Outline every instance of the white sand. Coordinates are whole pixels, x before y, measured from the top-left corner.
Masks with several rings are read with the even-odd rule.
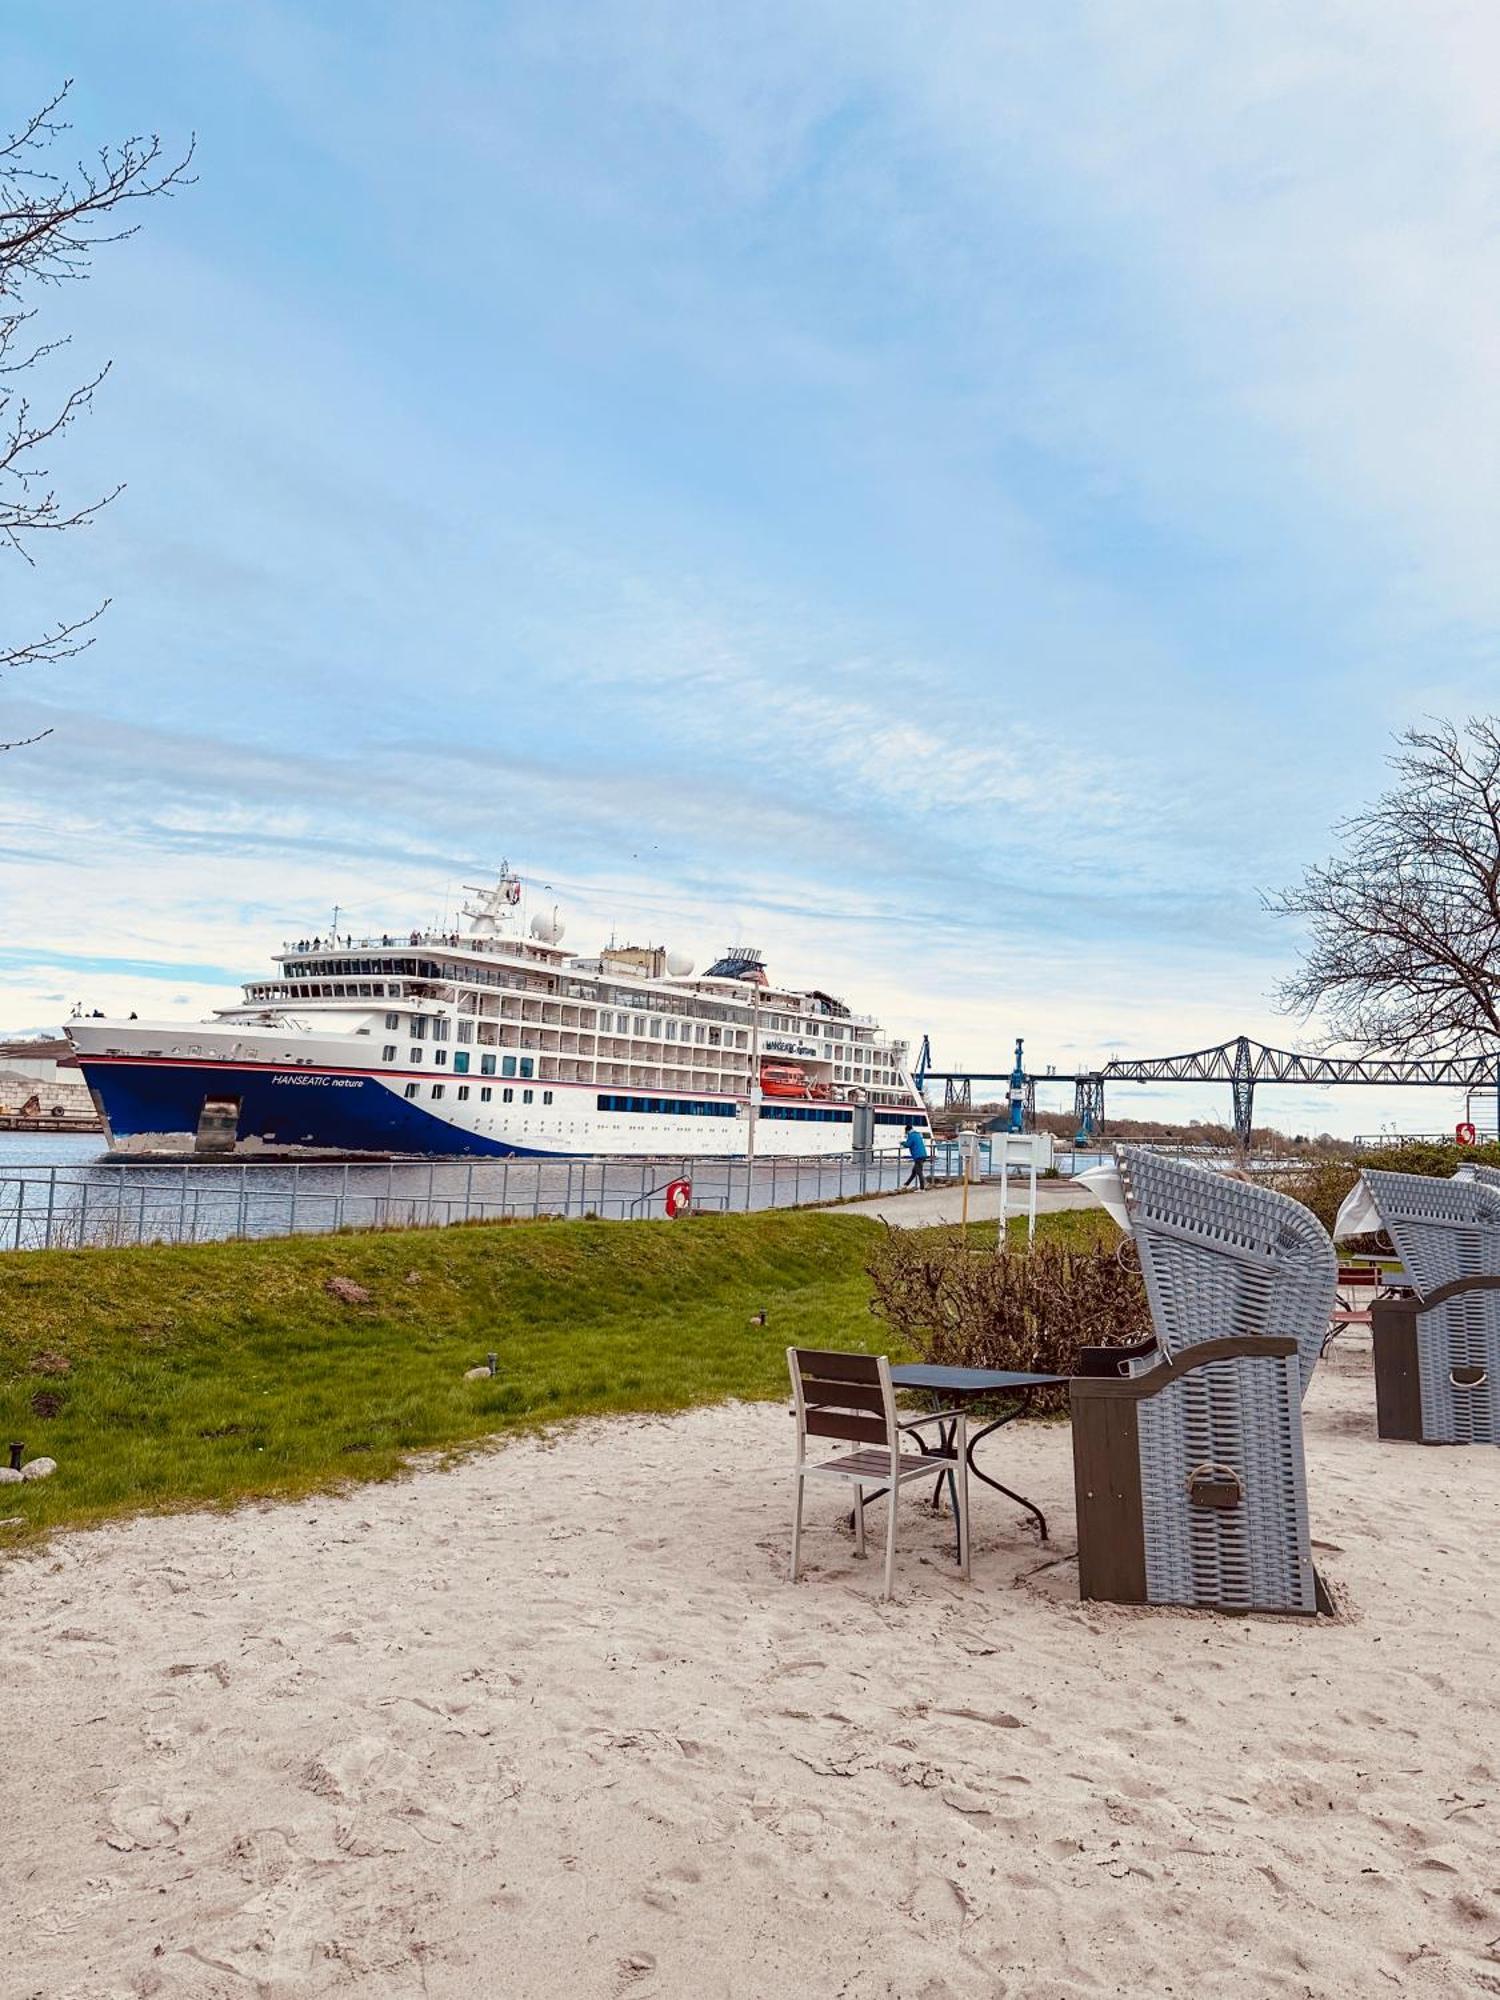
[[[1350,1615],[1321,1625],[1079,1605],[1065,1429],[1015,1427],[997,1457],[1055,1518],[1050,1551],[981,1489],[974,1584],[964,1589],[944,1560],[949,1529],[908,1502],[896,1604],[878,1603],[879,1563],[856,1564],[830,1493],[814,1500],[805,1583],[786,1585],[788,1419],[766,1406],[595,1425],[336,1500],[134,1524],[78,1537],[0,1572],[4,1995],[533,1996],[938,1996],[1500,1995],[1500,1454],[1377,1444],[1368,1376],[1322,1371],[1309,1401],[1309,1459],[1320,1559]]]

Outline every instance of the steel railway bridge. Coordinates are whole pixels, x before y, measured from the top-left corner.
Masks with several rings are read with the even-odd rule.
[[[1027,1123],[1033,1112],[1037,1084],[1073,1082],[1080,1135],[1100,1131],[1104,1122],[1107,1084],[1227,1083],[1231,1089],[1234,1129],[1241,1145],[1249,1143],[1256,1085],[1269,1084],[1441,1087],[1473,1093],[1495,1089],[1500,1109],[1500,1050],[1478,1056],[1442,1057],[1329,1056],[1271,1048],[1242,1035],[1218,1045],[1178,1055],[1113,1059],[1099,1069],[1070,1073],[1024,1073]],[[1013,1070],[948,1070],[933,1068],[929,1038],[924,1036],[913,1075],[920,1091],[929,1083],[943,1082],[946,1106],[968,1106],[975,1082],[1013,1082]]]

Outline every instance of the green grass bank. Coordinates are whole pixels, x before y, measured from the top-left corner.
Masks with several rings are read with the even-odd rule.
[[[62,1251],[0,1255],[0,1443],[13,1438],[59,1462],[51,1480],[0,1487],[2,1550],[49,1531],[143,1510],[302,1494],[349,1480],[390,1477],[415,1452],[447,1448],[562,1419],[611,1412],[667,1411],[729,1398],[772,1398],[786,1393],[784,1349],[792,1343],[895,1351],[889,1329],[871,1315],[867,1264],[882,1225],[846,1211],[698,1218],[669,1225],[562,1222],[175,1247]],[[368,1301],[345,1304],[328,1286],[346,1279],[368,1291]],[[462,1378],[493,1349],[499,1374],[473,1383]],[[1046,1219],[1069,1233],[1098,1226],[1088,1215]]]

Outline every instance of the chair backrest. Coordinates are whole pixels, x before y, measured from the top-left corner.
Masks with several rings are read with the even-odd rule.
[[[1331,1239],[1311,1211],[1289,1196],[1137,1148],[1121,1150],[1119,1168],[1158,1340],[1169,1359],[1204,1341],[1236,1337],[1287,1337],[1297,1341],[1301,1386],[1304,1396],[1320,1355],[1336,1289],[1337,1257]]]
[[[1433,1178],[1372,1168],[1362,1169],[1363,1182],[1406,1272],[1420,1296],[1429,1296],[1444,1284],[1471,1277],[1500,1274],[1500,1187],[1492,1177],[1494,1169],[1465,1168],[1452,1178]]]
[[[896,1452],[899,1441],[894,1396],[887,1357],[817,1350],[800,1350],[792,1347],[787,1352],[797,1426],[798,1457],[804,1456],[806,1437],[813,1436],[882,1446]]]

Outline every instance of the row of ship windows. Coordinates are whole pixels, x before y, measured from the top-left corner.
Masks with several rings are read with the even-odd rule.
[[[749,1036],[743,1031],[726,1031],[717,1026],[670,1017],[610,1015],[606,1012],[597,1015],[597,1032],[609,1035],[613,1017],[613,1034],[627,1037],[633,1031],[635,1036],[718,1047],[748,1048]],[[450,1017],[415,1014],[410,1017],[410,1033],[413,1040],[427,1039],[430,1023],[432,1040],[445,1041],[450,1038]],[[596,1016],[593,1009],[578,1009],[578,1023],[551,1022],[546,1025],[565,1026],[571,1031],[595,1032]],[[457,1040],[467,1043],[475,1038],[473,1017],[459,1016],[457,1022]],[[387,1031],[399,1031],[402,1016],[389,1011],[384,1018]]]
[[[534,1074],[534,1058],[506,1055],[498,1058],[499,1075],[529,1077]],[[847,1070],[841,1067],[835,1071],[835,1080],[871,1083],[872,1071]],[[452,1053],[452,1069],[458,1073],[468,1073],[471,1062],[470,1051],[456,1048]],[[479,1060],[479,1074],[490,1075],[497,1074],[497,1056],[481,1053]],[[440,1046],[433,1049],[432,1059],[435,1066],[447,1066],[450,1050]],[[414,1044],[409,1047],[409,1065],[416,1066],[424,1061],[424,1052],[420,1045]],[[398,1054],[398,1045],[389,1044],[383,1046],[382,1059],[387,1064],[395,1064]]]
[[[660,1016],[649,1018],[602,1012],[597,1017],[598,1033],[609,1035],[612,1021],[614,1035],[661,1039],[708,1046],[747,1049],[749,1038],[743,1031],[723,1031],[717,1026]],[[410,1031],[412,1040],[426,1040],[430,1027],[432,1040],[440,1042],[450,1039],[450,1017],[415,1014],[410,1017]],[[469,1043],[474,1039],[474,1021],[461,1015],[457,1021],[457,1041]],[[596,1017],[592,1009],[579,1009],[578,1030],[594,1032]],[[872,1046],[868,1053],[878,1066],[895,1059],[888,1050]],[[386,1031],[399,1031],[402,1016],[392,1011],[385,1016]],[[825,1059],[845,1051],[826,1050]]]
[[[712,1100],[690,1100],[615,1094],[600,1094],[596,1099],[597,1110],[673,1115],[691,1115],[733,1117],[738,1113],[736,1104]]]
[[[528,1078],[535,1074],[533,1057],[508,1055],[497,1058],[494,1054],[481,1054],[479,1060],[479,1075],[492,1075],[498,1072],[501,1076]],[[470,1071],[471,1056],[467,1050],[452,1051],[452,1067],[455,1073],[466,1074]],[[444,1066],[448,1063],[449,1050],[437,1047],[432,1053],[435,1066]],[[382,1052],[383,1061],[388,1065],[397,1061],[397,1045],[385,1045]],[[409,1049],[409,1064],[416,1065],[423,1061],[423,1051],[417,1045]]]
[[[316,982],[291,988],[259,983],[246,989],[251,1001],[311,998],[386,998],[387,986],[381,981]],[[630,1033],[674,1040],[679,1039],[679,1020],[669,1013],[651,1018],[651,1013],[668,1005],[656,996],[640,996],[636,1003],[647,1008],[648,1017],[614,1014],[614,1032],[620,1036]],[[808,1021],[788,1015],[767,1015],[767,1030],[834,1039],[861,1039],[853,1028],[819,1019]],[[702,1021],[681,1020],[681,1039],[745,1049],[749,1039],[745,1031],[708,1026]],[[538,993],[556,992],[554,979],[535,986],[522,975],[507,976],[487,968],[468,970],[470,983],[513,987]],[[457,976],[461,970],[423,962],[416,964],[383,964],[383,970],[424,971],[426,977]],[[446,1039],[449,1030],[446,1016],[433,1019],[433,1039]],[[594,1009],[579,1009],[579,1026],[592,1029],[595,1021]],[[413,1016],[410,1028],[414,1036],[426,1035],[426,1017]],[[459,1020],[458,1039],[472,1039],[472,1022]],[[387,1030],[398,1029],[401,1017],[393,1012],[386,1015]],[[609,1033],[609,1012],[599,1013],[599,1031]],[[287,966],[291,976],[308,968]],[[569,986],[568,993],[581,995],[582,989]],[[394,997],[401,989],[393,985],[389,990]],[[717,1010],[723,1019],[727,1010]]]
[[[434,1083],[427,1088],[430,1100],[440,1100],[445,1097],[446,1086],[442,1083]],[[422,1086],[416,1082],[410,1082],[405,1087],[404,1095],[407,1100],[415,1100],[419,1096]],[[479,1102],[488,1103],[493,1100],[494,1086],[480,1086],[479,1091]],[[472,1086],[465,1084],[456,1087],[455,1096],[458,1101],[469,1100]],[[512,1087],[502,1087],[501,1102],[507,1104],[514,1102],[516,1090]],[[526,1104],[534,1103],[535,1090],[527,1088],[521,1091],[521,1103]],[[550,1090],[542,1090],[541,1101],[543,1105],[552,1105],[554,1093]]]
[[[692,1100],[605,1093],[596,1096],[597,1110],[656,1115],[693,1115],[735,1118],[737,1105],[714,1100]],[[853,1114],[851,1110],[809,1105],[765,1105],[761,1106],[761,1117],[805,1122],[852,1123]],[[875,1124],[904,1125],[913,1122],[914,1113],[874,1113]],[[444,1082],[428,1085],[429,1100],[442,1100],[447,1092]],[[406,1100],[417,1100],[423,1087],[414,1080],[406,1084],[404,1093]],[[457,1101],[468,1101],[472,1087],[464,1083],[454,1088]],[[493,1086],[479,1087],[479,1102],[491,1103],[494,1093]],[[501,1087],[501,1103],[510,1104],[516,1099],[514,1087]],[[536,1094],[534,1089],[522,1088],[521,1103],[533,1104]],[[548,1107],[554,1102],[554,1092],[545,1088],[541,1093],[541,1103]]]
[[[853,1115],[852,1111],[805,1105],[763,1104],[760,1110],[760,1117],[787,1119],[803,1122],[819,1122],[852,1123]]]

